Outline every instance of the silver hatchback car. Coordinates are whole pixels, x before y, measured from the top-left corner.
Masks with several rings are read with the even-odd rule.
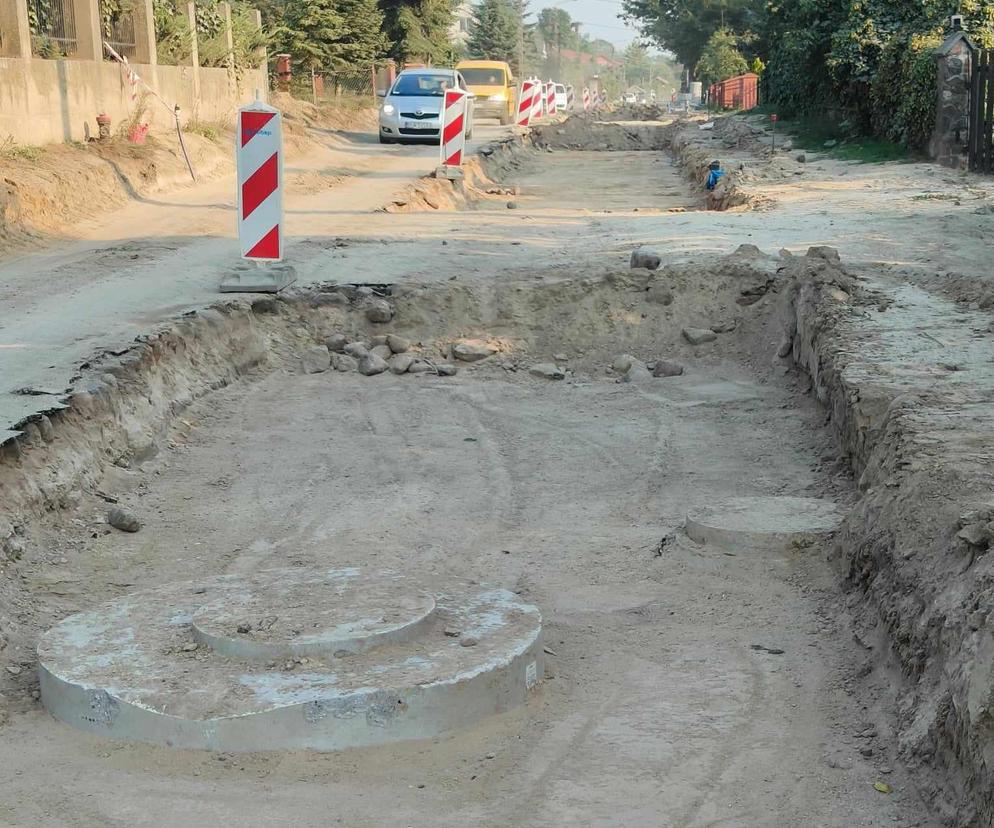
[[[439,117],[446,89],[455,88],[468,89],[462,74],[453,69],[425,68],[411,68],[401,72],[390,89],[386,91],[379,112],[379,141],[384,144],[421,142],[438,143],[440,130]],[[470,93],[467,105],[465,124],[465,134],[468,140],[472,135],[473,125],[473,97]]]

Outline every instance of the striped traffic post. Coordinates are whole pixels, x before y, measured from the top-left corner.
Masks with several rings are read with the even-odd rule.
[[[258,261],[280,261],[283,256],[283,204],[282,200],[283,158],[281,112],[258,100],[238,111],[238,118],[236,162],[238,185],[238,213],[237,226],[242,258]]]
[[[221,292],[278,292],[296,280],[293,266],[282,263],[284,249],[283,178],[283,152],[281,112],[261,102],[257,91],[256,100],[237,111],[235,144],[237,191],[236,224],[241,258],[256,265],[239,264],[222,278],[219,288]]]
[[[457,88],[445,90],[441,123],[440,158],[443,167],[461,167],[465,148],[466,114],[466,103],[468,99],[468,94],[466,90]]]
[[[546,85],[546,113],[550,116],[555,116],[557,113],[557,109],[555,91],[555,83],[551,81]]]
[[[544,102],[544,86],[538,77],[532,78],[533,90],[533,106],[531,116],[531,120],[540,120],[543,114]]]
[[[527,128],[530,124],[534,106],[533,100],[535,85],[531,80],[523,80],[518,98],[517,117],[516,126]]]
[[[582,101],[583,111],[585,112],[589,111],[591,104],[590,90],[585,86],[582,91]]]
[[[575,93],[573,85],[567,85],[567,96],[566,111],[569,112],[573,111],[575,100]]]

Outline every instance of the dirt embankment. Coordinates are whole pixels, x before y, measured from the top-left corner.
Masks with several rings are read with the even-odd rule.
[[[898,682],[902,757],[919,772],[920,787],[949,825],[977,827],[994,825],[994,564],[988,552],[994,542],[994,495],[991,484],[991,463],[994,458],[994,377],[989,360],[992,321],[982,312],[963,308],[904,283],[854,276],[829,257],[793,286],[785,316],[788,336],[783,345],[811,377],[815,394],[829,408],[833,425],[858,477],[862,497],[841,531],[833,553],[852,592],[851,605],[862,613],[862,644],[880,654],[876,669],[865,682]],[[894,673],[888,676],[888,653],[893,653]]]
[[[531,140],[515,135],[482,147],[476,155],[468,156],[464,159],[461,177],[452,180],[434,173],[424,176],[397,194],[391,202],[383,207],[384,212],[399,213],[439,210],[471,209],[478,205],[504,201],[513,209],[516,205],[513,198],[516,193],[515,188],[503,186],[502,181],[525,163],[534,150]]]
[[[0,143],[0,165],[4,169],[0,187],[0,257],[42,240],[72,236],[72,228],[81,221],[96,218],[136,198],[143,198],[192,183],[175,131],[149,135],[144,144],[137,145],[119,136],[105,142],[73,143],[31,148]],[[283,110],[286,153],[289,158],[302,157],[319,146],[312,130],[368,129],[374,124],[375,110],[343,111],[297,101],[286,96],[278,96],[274,103]],[[203,181],[233,170],[232,147],[234,139],[231,124],[201,124],[185,131],[184,139],[197,179]]]

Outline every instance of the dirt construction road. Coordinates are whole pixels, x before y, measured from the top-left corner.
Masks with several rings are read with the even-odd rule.
[[[280,310],[267,330],[271,355],[233,383],[219,381],[161,429],[139,424],[150,444],[142,457],[100,459],[100,483],[26,526],[23,555],[5,569],[0,624],[9,637],[2,688],[10,720],[0,730],[0,824],[51,826],[341,825],[356,828],[467,826],[863,827],[936,825],[899,755],[896,733],[897,668],[856,633],[850,604],[819,544],[775,552],[698,546],[680,531],[688,510],[740,494],[820,497],[848,508],[859,494],[804,380],[776,362],[775,327],[728,298],[741,262],[702,258],[750,242],[768,253],[839,241],[857,263],[885,260],[894,271],[961,267],[968,255],[942,239],[950,202],[912,196],[956,188],[926,165],[859,168],[823,159],[801,171],[755,166],[765,210],[720,214],[698,211],[702,195],[663,152],[529,152],[503,182],[519,195],[484,198],[462,211],[377,212],[430,161],[427,154],[353,139],[335,151],[364,172],[288,198],[289,250],[302,282],[389,283],[412,292],[398,295],[397,329],[424,354],[463,336],[498,342],[502,354],[451,377],[300,373],[299,350],[307,337],[343,330],[357,338],[375,331],[335,316],[318,332]],[[306,752],[219,754],[124,743],[70,729],[38,704],[33,651],[39,632],[65,616],[140,587],[274,566],[392,566],[431,583],[466,577],[507,587],[543,610],[549,672],[526,707],[434,740],[332,754]],[[39,404],[14,388],[62,389],[90,353],[122,345],[173,314],[214,300],[220,267],[234,251],[225,181],[135,206],[106,223],[80,229],[83,240],[68,249],[11,259],[0,269],[3,426]],[[667,303],[648,304],[646,287],[627,281],[630,249],[649,241],[671,261],[692,263]],[[619,382],[611,361],[623,354],[681,361],[684,375],[642,383]],[[132,536],[107,529],[107,498],[136,510],[146,527]],[[712,347],[689,346],[681,329],[712,325],[730,335]],[[553,360],[572,369],[561,383],[528,376],[529,363]],[[932,212],[938,221],[908,240],[909,210]],[[883,189],[898,195],[870,217]]]

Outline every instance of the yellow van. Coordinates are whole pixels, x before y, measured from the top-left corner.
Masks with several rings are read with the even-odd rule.
[[[456,68],[463,76],[470,91],[475,95],[474,112],[476,117],[487,117],[498,118],[503,126],[512,123],[515,116],[515,82],[509,64],[501,61],[479,60],[464,60],[457,63]]]

